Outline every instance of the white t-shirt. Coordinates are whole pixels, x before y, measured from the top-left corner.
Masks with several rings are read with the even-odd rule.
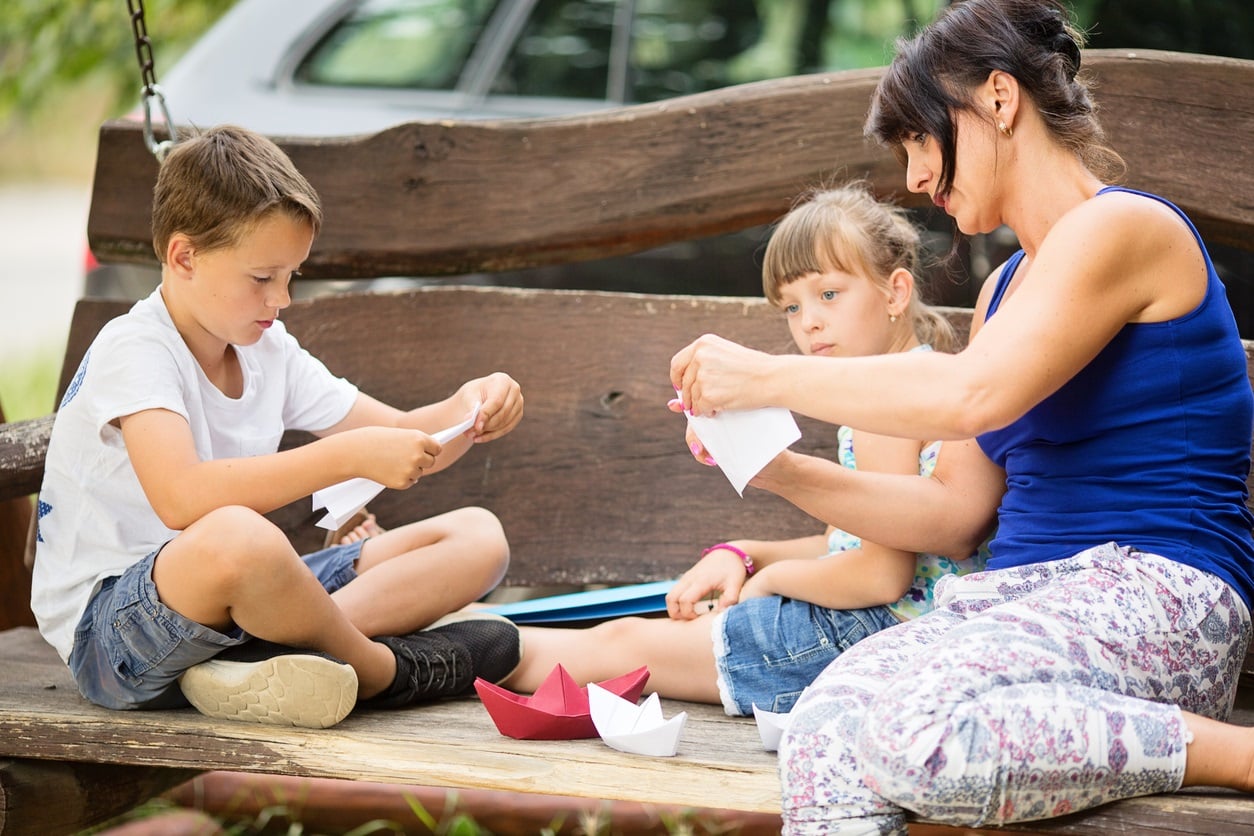
[[[175,327],[158,289],[122,316],[106,324],[91,345],[64,396],[53,425],[38,506],[38,529],[31,604],[42,634],[68,662],[78,622],[103,579],[116,576],[178,534],[165,526],[148,503],[133,468],[120,430],[109,422],[146,409],[161,408],[182,415],[188,422],[201,461],[275,453],[285,429],[316,431],[332,427],[348,414],[358,394],[354,384],[333,375],[276,321],[253,346],[236,346],[245,384],[241,398],[228,398],[208,380]]]

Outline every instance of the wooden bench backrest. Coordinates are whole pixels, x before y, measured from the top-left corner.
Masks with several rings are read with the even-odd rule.
[[[721,473],[694,462],[684,443],[684,418],[669,411],[669,360],[674,352],[703,332],[715,331],[768,351],[793,350],[782,317],[761,300],[478,288],[430,288],[397,294],[349,294],[297,302],[283,314],[288,327],[310,351],[369,394],[406,408],[443,398],[468,378],[504,369],[521,382],[526,404],[525,419],[510,437],[473,449],[457,466],[422,481],[408,492],[386,491],[370,505],[386,526],[468,505],[484,505],[499,514],[514,553],[508,583],[523,586],[626,582],[672,578],[690,565],[702,545],[736,537],[784,537],[822,530],[820,525],[777,498],[751,490],[741,500]],[[125,311],[129,303],[86,299],[79,303],[63,378],[68,380],[92,335],[105,321]],[[317,528],[307,499],[274,513],[302,551],[317,548],[325,531]],[[807,421],[800,448],[835,457],[835,430]],[[305,440],[294,433],[289,444]]]
[[[879,194],[919,206],[927,198],[904,194],[904,172],[889,153],[862,138],[862,125],[880,69],[796,77],[735,87],[664,102],[558,119],[480,123],[407,124],[360,139],[279,139],[281,144],[323,197],[327,221],[302,272],[309,277],[426,276],[507,269],[614,255],[774,221],[803,189],[825,179],[866,177]],[[1086,51],[1083,65],[1096,75],[1101,116],[1111,143],[1128,161],[1128,183],[1173,199],[1189,214],[1209,242],[1254,247],[1254,209],[1247,158],[1254,115],[1254,61],[1164,52]],[[143,145],[140,125],[116,122],[102,128],[89,224],[89,242],[100,261],[152,261],[149,200],[158,165]]]

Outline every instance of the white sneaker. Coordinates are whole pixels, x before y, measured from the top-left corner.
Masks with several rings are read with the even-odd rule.
[[[204,715],[215,718],[275,725],[286,725],[309,728],[327,728],[335,725],[345,718],[357,703],[358,679],[352,667],[321,656],[298,652],[255,661],[230,661],[212,659],[188,669],[179,679],[181,690],[191,704]]]

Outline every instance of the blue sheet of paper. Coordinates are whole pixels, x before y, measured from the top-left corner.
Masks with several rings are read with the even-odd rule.
[[[579,592],[496,605],[485,610],[505,616],[518,624],[538,624],[607,619],[621,616],[665,612],[666,606],[665,597],[674,584],[674,579],[604,589]]]

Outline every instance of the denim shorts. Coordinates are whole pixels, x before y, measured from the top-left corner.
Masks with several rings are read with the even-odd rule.
[[[159,549],[116,576],[105,579],[89,603],[77,627],[68,665],[83,696],[93,703],[112,709],[153,709],[183,707],[188,704],[177,686],[178,677],[188,668],[205,661],[225,649],[252,639],[240,629],[228,635],[200,624],[170,609],[160,601],[151,574]],[[320,550],[302,558],[328,592],[333,592],[356,577],[355,565],[362,542]]]
[[[861,639],[900,623],[886,606],[849,610],[830,609],[779,596],[767,596],[743,601],[718,614],[711,625],[719,691],[727,715],[752,715],[754,706],[776,712],[788,712],[808,685],[838,656]]]

